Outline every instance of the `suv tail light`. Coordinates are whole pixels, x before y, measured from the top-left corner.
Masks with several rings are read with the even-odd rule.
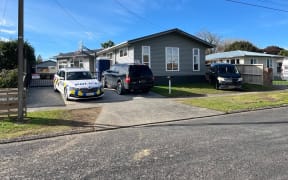
[[[125,79],[125,82],[129,84],[131,81],[130,77],[128,75]]]

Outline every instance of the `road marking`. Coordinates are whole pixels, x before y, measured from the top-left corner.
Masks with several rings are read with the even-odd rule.
[[[144,158],[145,157],[149,156],[151,154],[151,150],[149,149],[144,149],[139,152],[135,154],[134,155],[133,159],[136,161],[138,161]]]

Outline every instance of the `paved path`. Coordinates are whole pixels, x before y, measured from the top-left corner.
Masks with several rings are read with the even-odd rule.
[[[222,112],[211,110],[204,108],[193,107],[179,103],[172,99],[167,98],[152,92],[146,94],[140,93],[132,93],[120,96],[112,90],[106,89],[104,97],[100,99],[73,101],[65,101],[65,104],[60,94],[53,92],[53,88],[29,88],[28,103],[28,111],[55,109],[76,109],[81,108],[102,107],[101,113],[95,121],[96,125],[103,126],[107,125],[108,127],[129,126],[153,123],[167,121],[172,121],[191,118],[215,115],[222,114]],[[55,106],[52,106],[54,102]]]

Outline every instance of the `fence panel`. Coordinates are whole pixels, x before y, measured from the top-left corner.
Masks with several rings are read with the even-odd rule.
[[[263,64],[242,64],[238,65],[238,64],[236,65],[239,71],[240,72],[243,79],[243,83],[254,84],[260,85],[264,85],[263,73],[264,69],[263,68]]]
[[[17,117],[18,115],[18,89],[16,88],[7,88],[3,89],[0,89],[0,118],[11,117]],[[24,114],[26,114],[26,102],[25,104],[26,96],[26,90],[24,90]]]

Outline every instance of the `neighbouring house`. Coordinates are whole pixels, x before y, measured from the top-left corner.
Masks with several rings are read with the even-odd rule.
[[[113,65],[115,63],[143,63],[150,67],[155,77],[155,82],[159,84],[168,83],[167,77],[172,77],[172,83],[184,83],[205,81],[205,73],[206,69],[205,62],[205,50],[208,48],[213,48],[213,45],[197,37],[176,28],[169,30],[146,36],[130,40],[102,50],[97,52],[97,56],[106,59],[110,59]]]
[[[51,60],[47,60],[49,61],[44,61],[40,63],[35,65],[35,73],[41,74],[42,73],[55,73],[56,71],[56,62]]]
[[[281,68],[284,57],[282,56],[263,53],[251,52],[247,51],[235,50],[237,51],[222,52],[218,53],[210,54],[206,56],[206,64],[216,63],[220,63],[241,64],[263,64],[264,68],[272,68],[273,70],[273,76],[279,76],[281,72]]]
[[[56,56],[54,58],[56,59],[57,63],[57,69],[63,68],[66,67],[77,67],[84,68],[92,72],[95,72],[95,60],[96,54],[99,50],[97,48],[96,50],[86,51],[80,51],[64,53],[60,53]]]

